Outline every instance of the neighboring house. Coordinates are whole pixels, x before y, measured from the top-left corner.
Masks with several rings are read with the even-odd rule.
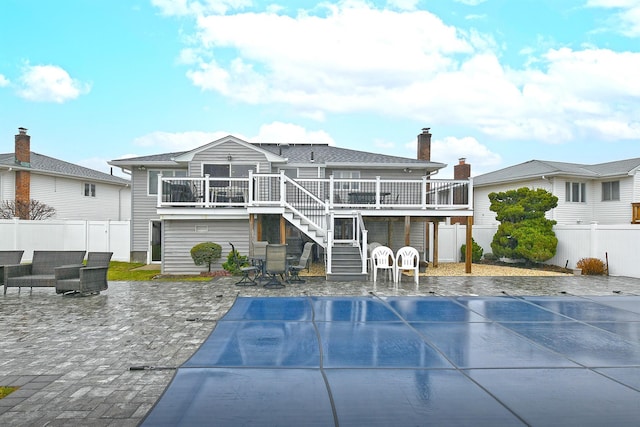
[[[80,220],[129,220],[131,216],[131,197],[130,181],[125,179],[32,152],[30,148],[30,137],[27,133],[27,129],[19,128],[19,133],[15,137],[15,151],[10,153],[0,153],[0,201],[7,201],[28,203],[31,199],[55,208],[55,214],[51,219]]]
[[[362,277],[366,270],[367,242],[377,241],[396,249],[407,244],[414,246],[426,257],[430,243],[428,223],[443,221],[452,216],[468,217],[473,215],[470,201],[471,187],[469,180],[437,180],[430,177],[447,165],[430,161],[431,135],[426,128],[418,137],[418,158],[414,159],[339,148],[323,144],[295,144],[251,143],[232,136],[225,137],[189,151],[109,161],[132,175],[132,259],[144,262],[162,262],[162,272],[174,274],[202,271],[202,267],[195,266],[189,251],[197,242],[212,241],[222,245],[223,255],[216,268],[220,268],[230,250],[229,241],[243,254],[249,253],[252,241],[265,240],[274,243],[287,243],[289,254],[297,255],[306,241],[315,241],[315,257],[326,259],[327,274],[338,280],[338,273],[351,278]],[[347,266],[342,265],[347,256],[356,256]]]
[[[534,189],[541,188],[546,190],[558,197],[558,206],[547,213],[547,218],[555,220],[559,225],[584,224],[596,223],[601,224],[619,224],[640,223],[640,158],[630,159],[591,165],[559,162],[534,160],[478,176],[473,178],[474,190],[474,224],[479,225],[497,224],[494,212],[490,211],[488,195],[492,192],[500,192],[525,187]]]

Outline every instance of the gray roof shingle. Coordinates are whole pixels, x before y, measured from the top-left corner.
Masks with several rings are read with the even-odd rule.
[[[413,165],[433,169],[446,168],[446,164],[421,160],[410,158],[348,149],[322,144],[275,144],[251,143],[255,146],[287,159],[288,163],[309,164],[311,159],[311,153],[313,152],[314,163],[321,164],[352,164],[356,165],[363,164],[380,166],[385,165],[391,166],[396,165]],[[171,163],[173,158],[186,153],[183,152],[166,153],[115,160],[109,163],[119,165],[154,164]]]
[[[30,154],[30,170],[43,173],[60,175],[82,179],[87,179],[106,182],[114,184],[125,185],[130,184],[129,180],[67,162],[43,155],[37,153],[32,151]],[[16,166],[14,153],[2,153],[0,156],[0,165],[7,167],[12,167]]]
[[[538,178],[542,176],[572,176],[591,179],[605,178],[611,176],[619,176],[628,174],[632,171],[640,166],[640,158],[629,159],[592,165],[571,163],[550,161],[532,160],[492,172],[477,176],[473,178],[474,186],[480,186],[515,181]]]

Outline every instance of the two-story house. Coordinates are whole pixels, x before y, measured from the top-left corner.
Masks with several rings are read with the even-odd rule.
[[[197,242],[212,241],[223,246],[223,263],[232,243],[242,254],[249,253],[252,242],[261,240],[273,243],[287,243],[289,253],[298,254],[306,240],[316,242],[315,256],[325,260],[328,278],[348,277],[352,279],[366,275],[367,242],[376,241],[396,249],[405,245],[415,246],[425,256],[432,241],[429,224],[436,224],[450,217],[471,217],[473,213],[470,180],[438,180],[433,177],[445,164],[430,161],[431,134],[426,128],[418,136],[417,159],[345,149],[324,144],[295,144],[251,143],[230,135],[189,151],[115,160],[108,162],[132,174],[132,259],[144,262],[161,262],[163,273],[186,274],[201,271],[202,267],[195,266],[189,251]]]
[[[10,202],[17,207],[28,206],[31,200],[47,205],[56,210],[52,219],[104,221],[108,220],[121,221],[130,219],[131,209],[130,181],[122,178],[60,160],[31,151],[31,137],[25,128],[20,128],[15,138],[15,148],[13,152],[0,153],[0,201]],[[20,215],[15,215],[23,219],[30,219],[24,209],[16,209]]]
[[[490,204],[488,196],[492,192],[500,192],[523,187],[544,189],[558,197],[558,206],[547,213],[547,217],[562,225],[599,223],[597,224],[619,224],[640,223],[640,158],[630,159],[591,165],[550,161],[533,160],[474,177],[474,224],[479,225],[496,224],[495,215],[489,208]]]

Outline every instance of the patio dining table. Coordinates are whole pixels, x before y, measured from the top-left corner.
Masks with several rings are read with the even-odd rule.
[[[376,204],[376,192],[349,192],[348,197],[349,203],[358,204]],[[383,204],[386,198],[392,194],[389,192],[380,192],[380,199]]]

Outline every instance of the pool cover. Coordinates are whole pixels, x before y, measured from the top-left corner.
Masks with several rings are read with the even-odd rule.
[[[640,424],[640,296],[577,297],[381,297],[373,295],[366,297],[291,297],[238,298],[197,352],[177,370],[169,386],[141,425],[148,426],[400,426],[444,425],[623,426]]]

